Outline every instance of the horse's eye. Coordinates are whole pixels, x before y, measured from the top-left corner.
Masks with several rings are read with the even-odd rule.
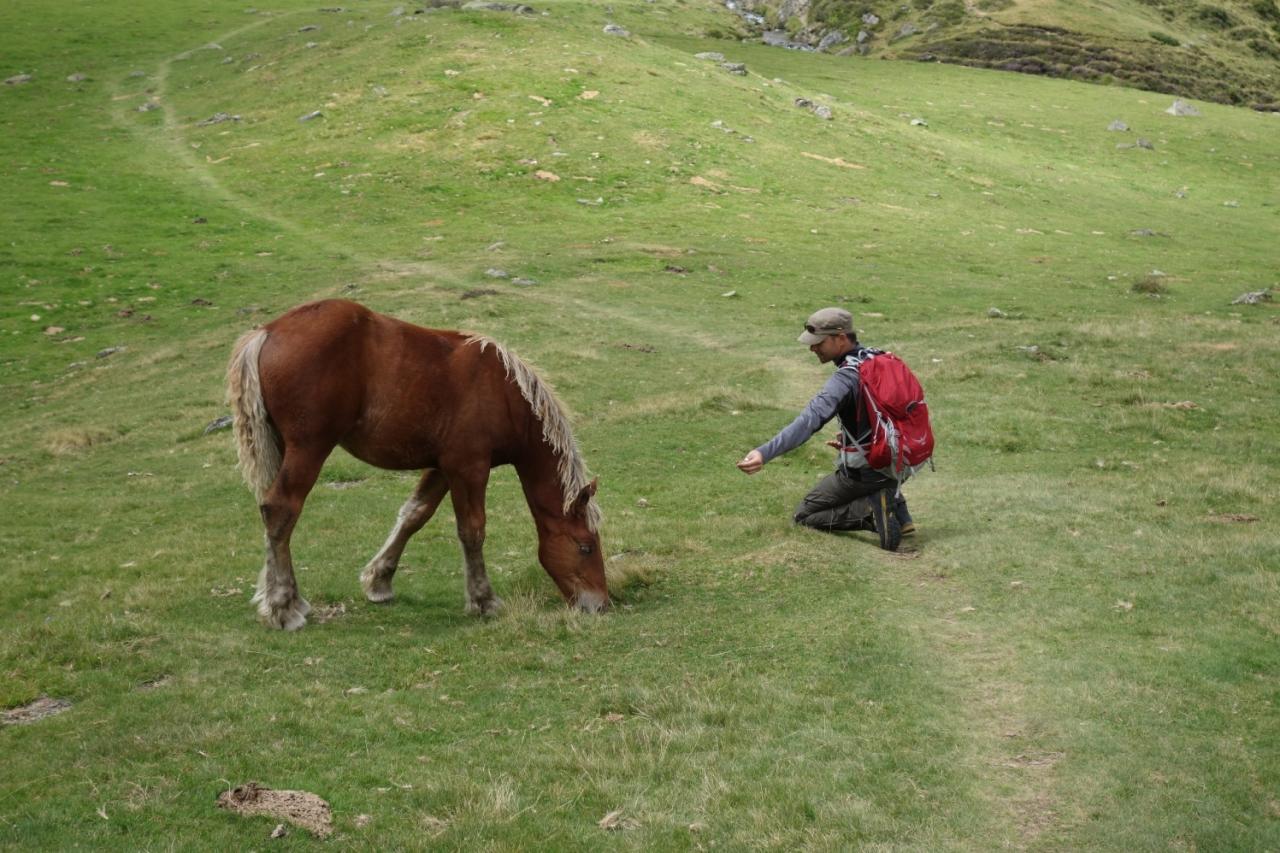
[[[579,543],[578,547],[581,554],[586,555],[590,555],[593,551],[593,545],[590,543]]]

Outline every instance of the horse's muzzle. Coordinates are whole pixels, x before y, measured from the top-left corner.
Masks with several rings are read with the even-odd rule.
[[[610,605],[608,596],[592,590],[581,589],[577,593],[573,603],[580,610],[591,613],[601,613],[607,611]]]

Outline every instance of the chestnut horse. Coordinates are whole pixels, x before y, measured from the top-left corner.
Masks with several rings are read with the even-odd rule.
[[[397,470],[426,469],[383,546],[360,573],[364,594],[372,602],[392,599],[392,579],[408,539],[430,519],[447,492],[451,496],[466,564],[466,611],[485,615],[500,605],[487,578],[482,548],[485,536],[485,491],[491,467],[514,465],[537,529],[540,561],[567,601],[586,611],[606,610],[609,602],[598,533],[599,510],[594,500],[596,480],[589,480],[564,410],[550,387],[527,364],[489,337],[418,327],[340,299],[301,305],[238,340],[228,367],[227,385],[241,470],[259,502],[267,540],[266,559],[254,599],[265,624],[290,631],[302,627],[310,606],[298,593],[290,552],[290,539],[304,502],[331,451],[338,445],[370,465]]]

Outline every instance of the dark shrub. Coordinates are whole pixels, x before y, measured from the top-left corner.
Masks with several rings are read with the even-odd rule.
[[[1177,38],[1158,31],[1153,31],[1149,33],[1151,38],[1158,42],[1175,47],[1180,46],[1181,42]]]
[[[934,5],[928,16],[929,20],[938,21],[942,23],[954,25],[962,21],[966,14],[964,3],[960,0],[944,0]]]
[[[1254,0],[1251,7],[1255,13],[1265,20],[1280,22],[1280,9],[1274,0]]]
[[[1134,281],[1131,288],[1133,292],[1154,295],[1161,295],[1167,293],[1168,289],[1164,276],[1154,275],[1144,275]]]
[[[1235,19],[1223,8],[1210,5],[1201,5],[1194,14],[1195,18],[1206,25],[1219,29],[1228,29],[1235,25]]]
[[[861,25],[861,16],[868,12],[875,12],[870,6],[852,5],[844,0],[815,0],[811,7],[809,15],[810,21],[824,23],[836,28],[846,29],[856,25]]]
[[[1260,39],[1251,39],[1247,41],[1247,45],[1257,54],[1270,57],[1274,59],[1280,60],[1280,48],[1269,40],[1264,38]]]

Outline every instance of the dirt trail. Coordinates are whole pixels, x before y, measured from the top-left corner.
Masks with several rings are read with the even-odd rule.
[[[299,242],[312,246],[315,251],[329,254],[340,253],[373,270],[379,269],[388,261],[369,257],[351,245],[334,242],[331,233],[326,232],[323,237],[267,202],[257,200],[228,187],[219,177],[214,163],[201,156],[186,135],[187,126],[180,121],[176,109],[167,97],[173,64],[186,59],[201,50],[220,50],[222,45],[263,26],[280,22],[302,14],[308,10],[296,10],[268,16],[215,36],[196,47],[182,51],[160,62],[152,78],[150,100],[159,106],[162,116],[162,126],[157,130],[140,125],[133,117],[138,99],[113,87],[110,98],[115,104],[112,111],[117,124],[130,130],[141,144],[159,149],[163,156],[177,166],[176,172],[185,175],[224,204],[250,218],[269,223]],[[414,265],[419,273],[443,280],[450,278],[445,271],[432,264],[415,260]]]

